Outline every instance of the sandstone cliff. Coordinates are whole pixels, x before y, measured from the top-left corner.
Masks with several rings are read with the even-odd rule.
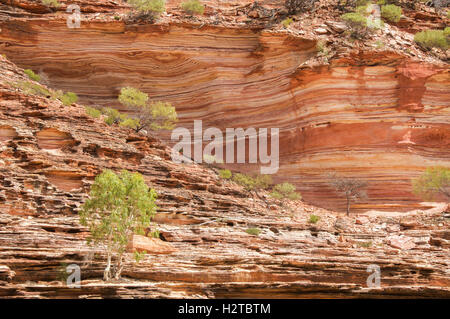
[[[328,24],[326,35],[320,36],[313,30],[325,22],[314,16],[303,33],[278,29],[276,3],[265,0],[260,8],[241,0],[223,7],[211,0],[204,18],[192,19],[166,15],[155,24],[125,22],[126,4],[112,1],[79,1],[86,18],[80,29],[67,29],[63,7],[56,14],[34,1],[0,1],[6,4],[0,13],[0,59],[0,297],[67,297],[84,298],[107,297],[377,297],[450,297],[449,249],[450,245],[449,220],[445,204],[421,202],[410,193],[410,179],[432,164],[450,166],[449,79],[448,65],[434,56],[426,55],[416,48],[409,53],[397,49],[412,44],[406,21],[397,28],[389,26],[388,47],[381,50],[368,46],[346,46]],[[31,68],[45,75],[48,87],[77,92],[83,105],[115,106],[119,89],[129,84],[149,93],[151,98],[171,101],[178,109],[182,126],[191,127],[193,119],[202,119],[205,126],[228,127],[280,127],[281,166],[277,179],[295,182],[306,201],[334,210],[327,210],[296,201],[285,207],[273,199],[254,197],[235,184],[220,180],[215,171],[200,165],[174,164],[170,159],[170,148],[159,140],[89,118],[81,105],[63,106],[60,102],[15,88],[11,83],[27,79],[20,68]],[[95,176],[105,168],[138,171],[159,193],[156,221],[162,240],[174,250],[168,255],[155,248],[139,265],[129,257],[122,282],[100,282],[105,256],[85,245],[86,229],[79,225],[77,213]],[[353,207],[361,212],[371,210],[363,216],[347,217],[337,212],[344,203],[327,185],[326,174],[331,170],[366,179],[370,184],[368,201]],[[81,265],[82,288],[68,288],[59,280],[64,264]],[[367,288],[368,265],[381,267],[381,288]],[[316,41],[330,37],[335,43],[327,59],[317,57]],[[263,230],[260,236],[251,236],[244,231],[251,226]],[[421,208],[407,213],[382,214],[378,210],[400,211]],[[312,212],[321,218],[317,224],[307,223]]]

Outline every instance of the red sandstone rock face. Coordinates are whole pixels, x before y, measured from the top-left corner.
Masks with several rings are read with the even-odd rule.
[[[220,180],[213,170],[197,165],[176,164],[170,161],[170,149],[153,138],[135,134],[130,130],[104,124],[102,120],[89,118],[80,105],[66,107],[57,101],[26,94],[10,86],[7,82],[25,79],[14,65],[0,58],[0,126],[15,134],[3,134],[8,137],[0,140],[0,297],[14,298],[131,298],[135,297],[156,298],[248,298],[393,297],[450,297],[449,254],[450,245],[449,220],[442,214],[447,205],[441,205],[429,211],[395,215],[367,214],[369,222],[359,225],[354,217],[347,217],[298,202],[281,203],[261,193],[261,198],[253,196],[231,182]],[[87,228],[80,226],[77,213],[95,176],[105,168],[117,170],[124,169],[140,172],[148,183],[158,191],[158,212],[154,221],[161,234],[158,240],[143,238],[135,243],[135,248],[147,250],[147,254],[140,263],[134,263],[132,254],[128,254],[123,275],[127,281],[105,283],[101,281],[105,260],[104,253],[86,245]],[[81,267],[81,288],[69,288],[59,280],[64,265],[75,264]],[[381,268],[381,288],[367,289],[368,266],[375,264]],[[391,247],[393,235],[413,241],[414,247]],[[244,231],[251,227],[261,229],[260,236],[251,236]],[[321,218],[315,225],[308,222],[311,213]],[[44,144],[39,133],[44,130]],[[172,249],[171,254],[160,254]],[[60,141],[71,141],[68,145]]]
[[[17,21],[1,25],[0,40],[9,44],[1,49],[18,65],[39,71],[47,75],[50,86],[76,92],[86,104],[118,107],[117,96],[121,87],[134,86],[148,93],[153,100],[165,100],[174,103],[180,118],[179,126],[191,128],[194,120],[202,119],[204,127],[276,127],[280,128],[280,169],[275,180],[287,180],[295,184],[307,202],[333,209],[344,209],[346,203],[328,185],[327,174],[333,171],[345,176],[364,179],[369,182],[368,200],[353,206],[355,210],[408,210],[419,207],[420,199],[411,194],[410,180],[418,176],[427,166],[438,165],[449,166],[450,151],[449,92],[450,73],[447,67],[415,62],[391,52],[353,52],[334,57],[329,66],[305,68],[301,65],[316,54],[316,41],[290,36],[285,33],[253,30],[248,28],[228,29],[207,26],[196,28],[185,25],[126,25],[121,22],[92,22],[74,31],[58,20]],[[251,166],[234,165],[235,170],[256,170]]]

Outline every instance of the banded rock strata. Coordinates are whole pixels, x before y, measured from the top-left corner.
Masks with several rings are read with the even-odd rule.
[[[307,67],[308,61],[316,55],[316,40],[303,38],[288,33],[247,27],[226,28],[209,26],[193,26],[183,23],[146,25],[90,21],[78,29],[67,29],[64,20],[36,18],[31,20],[11,19],[1,24],[0,50],[20,66],[41,72],[52,87],[76,92],[85,104],[120,107],[116,98],[121,87],[134,86],[148,93],[152,99],[172,102],[180,116],[179,126],[191,128],[194,120],[203,119],[203,127],[276,127],[280,128],[280,168],[275,181],[286,180],[295,184],[307,202],[327,208],[342,210],[346,203],[328,186],[327,173],[336,172],[344,176],[364,179],[369,182],[368,200],[354,205],[353,209],[360,211],[374,210],[404,211],[422,207],[419,199],[411,194],[410,180],[420,174],[428,165],[450,166],[449,70],[447,65],[435,65],[414,61],[394,52],[340,50],[326,66]],[[255,167],[238,165],[231,168],[255,171]]]

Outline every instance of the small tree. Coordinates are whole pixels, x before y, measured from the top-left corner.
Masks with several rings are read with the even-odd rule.
[[[232,172],[228,169],[223,169],[219,170],[219,177],[223,179],[231,179],[232,177]]]
[[[385,19],[392,22],[396,22],[400,21],[401,15],[402,15],[402,11],[401,7],[392,4],[390,5],[386,5],[381,7],[381,16]]]
[[[200,14],[201,16],[204,12],[204,5],[198,0],[187,0],[181,4],[181,8],[187,13],[191,15],[196,14]]]
[[[155,18],[165,11],[165,0],[128,0],[128,2],[133,8],[139,12],[144,14],[148,14]]]
[[[277,184],[274,188],[271,194],[270,193],[271,197],[278,199],[284,199],[297,200],[301,199],[301,195],[300,194],[296,192],[296,187],[289,183],[285,182],[281,184]]]
[[[355,201],[360,200],[367,198],[367,194],[364,188],[366,188],[368,184],[367,182],[355,179],[346,178],[338,177],[335,175],[331,175],[331,185],[335,188],[337,192],[344,194],[346,198],[346,211],[348,216],[350,213],[350,207],[351,201]]]
[[[450,168],[440,167],[430,167],[418,178],[412,181],[413,189],[413,193],[427,200],[433,199],[436,195],[440,194],[444,195],[448,199],[450,199]]]
[[[135,113],[135,118],[124,123],[124,125],[133,128],[138,132],[143,129],[160,130],[169,130],[174,128],[177,121],[177,114],[175,108],[169,103],[160,101],[149,104],[148,101],[148,95],[135,88],[127,87],[126,88],[122,88],[119,97],[119,102],[127,108],[129,112]]]
[[[106,170],[97,176],[94,183],[91,188],[89,199],[82,205],[80,213],[80,218],[81,224],[88,227],[90,232],[88,243],[103,246],[107,255],[107,263],[104,273],[104,280],[109,280],[111,277],[111,265],[114,256],[115,261],[114,277],[119,280],[123,267],[123,263],[124,257],[129,240],[133,233],[143,233],[145,228],[149,226],[151,218],[153,217],[157,208],[155,202],[157,195],[155,191],[147,186],[142,176],[138,173],[133,173],[123,170],[118,176],[112,170]]]

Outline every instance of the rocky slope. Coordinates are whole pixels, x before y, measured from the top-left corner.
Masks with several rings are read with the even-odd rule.
[[[155,24],[130,20],[126,3],[110,1],[79,1],[84,18],[81,29],[66,28],[65,1],[57,13],[34,1],[0,1],[0,52],[7,56],[0,58],[0,297],[38,298],[156,297],[235,298],[372,297],[450,297],[449,249],[450,240],[448,207],[441,203],[422,203],[410,193],[410,179],[432,164],[450,166],[449,71],[443,55],[424,53],[412,44],[412,31],[445,23],[432,12],[418,17],[416,12],[407,12],[397,27],[389,25],[379,36],[386,46],[378,50],[374,39],[364,43],[351,43],[341,35],[339,20],[325,4],[309,16],[299,15],[289,31],[279,27],[283,14],[277,1],[260,1],[258,7],[248,1],[209,1],[204,17],[186,18],[175,8],[180,1],[169,1],[169,11]],[[280,127],[281,167],[276,179],[295,182],[306,201],[334,209],[326,210],[295,201],[284,205],[265,196],[255,197],[234,184],[219,179],[214,170],[203,166],[174,164],[170,159],[170,149],[164,142],[88,117],[81,105],[64,106],[57,100],[28,93],[13,84],[28,79],[16,65],[40,72],[49,87],[77,92],[84,104],[115,107],[119,89],[130,84],[148,92],[152,98],[172,101],[180,116],[180,126],[191,127],[193,119],[203,119],[204,126],[229,127]],[[86,229],[79,225],[77,213],[95,176],[105,168],[139,171],[159,195],[155,227],[161,231],[160,240],[153,240],[143,261],[136,263],[129,254],[122,282],[101,282],[105,256],[85,245]],[[327,185],[326,174],[331,170],[369,180],[369,200],[352,207],[365,215],[347,217],[338,212],[344,203]],[[74,263],[81,266],[82,288],[69,288],[60,281],[64,265]],[[381,268],[381,288],[367,288],[370,264]],[[328,54],[317,53],[316,46],[321,39],[329,48]],[[244,230],[255,227],[261,230],[259,237],[248,234]],[[321,217],[317,224],[308,223],[311,213]],[[383,214],[379,210],[398,211]]]
[[[168,147],[153,139],[116,126],[108,126],[100,120],[88,117],[80,105],[65,107],[58,101],[25,93],[9,84],[26,78],[12,63],[1,58],[0,66],[0,296],[25,298],[170,297],[274,297],[292,298],[301,297],[450,297],[449,254],[450,245],[449,216],[441,213],[446,208],[440,204],[430,210],[388,216],[370,213],[365,216],[349,217],[296,202],[283,206],[264,195],[265,200],[252,196],[236,185],[219,179],[213,170],[198,165],[176,164],[170,161]],[[149,184],[157,190],[159,209],[155,221],[161,234],[144,259],[137,265],[129,255],[123,281],[105,283],[100,280],[105,256],[85,244],[86,231],[78,222],[77,209],[83,201],[95,175],[105,168],[130,170],[142,173]],[[69,288],[59,280],[66,264],[80,264],[82,282],[80,288]],[[367,288],[367,267],[374,264],[381,268],[381,288]],[[244,231],[250,227],[257,227],[263,232],[258,236],[249,235]],[[322,218],[317,224],[307,223],[311,212]]]
[[[387,24],[385,29],[365,44],[349,42],[343,35],[338,13],[332,11],[326,1],[314,14],[300,15],[288,31],[279,26],[284,13],[277,3],[256,5],[238,1],[222,6],[209,2],[204,17],[187,18],[175,8],[179,2],[169,2],[169,11],[155,25],[129,19],[126,4],[111,2],[79,2],[84,14],[80,29],[69,29],[66,24],[66,14],[60,12],[43,14],[20,1],[14,6],[28,10],[13,14],[10,6],[0,27],[0,49],[19,66],[40,72],[52,87],[76,92],[86,104],[118,107],[117,96],[121,86],[135,86],[148,93],[152,99],[170,101],[177,109],[180,119],[179,126],[191,128],[195,119],[202,119],[204,127],[276,127],[280,128],[280,169],[275,180],[288,180],[296,185],[307,202],[331,209],[344,209],[345,203],[329,186],[327,174],[333,170],[342,175],[364,179],[369,182],[368,200],[355,206],[358,211],[376,210],[403,211],[420,208],[420,199],[411,194],[410,180],[420,174],[426,166],[439,165],[448,166],[450,157],[449,92],[449,70],[447,65],[435,57],[425,54],[414,45],[412,32],[418,29],[445,25],[443,18],[432,14],[418,16],[407,11],[398,27]],[[326,52],[317,52],[317,41],[325,41]],[[255,167],[235,168],[254,171]],[[418,22],[411,28],[411,18]]]

